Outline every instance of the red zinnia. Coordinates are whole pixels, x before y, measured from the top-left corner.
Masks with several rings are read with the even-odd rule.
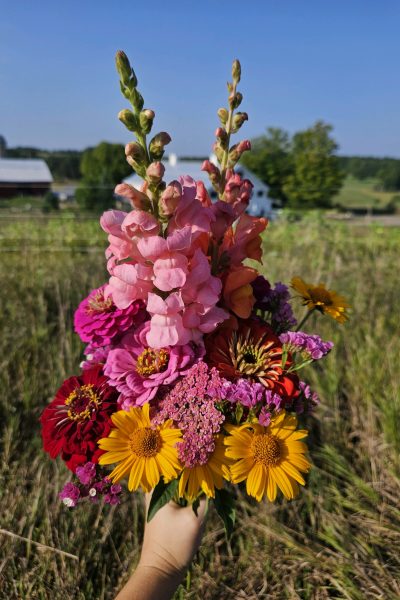
[[[298,394],[298,385],[299,381],[297,375],[293,373],[287,373],[282,367],[282,345],[278,337],[269,325],[257,319],[249,319],[245,320],[237,319],[238,326],[234,328],[222,327],[210,334],[205,336],[206,355],[204,359],[211,367],[216,367],[221,376],[233,381],[242,378],[261,383],[267,388],[278,394],[284,399],[288,400]],[[290,357],[288,357],[285,368],[290,367],[291,363]]]
[[[97,442],[100,438],[107,437],[113,425],[110,416],[118,409],[117,404],[118,392],[112,387],[108,385],[108,378],[102,374],[101,367],[97,366],[82,372],[81,376],[74,376],[64,381],[53,400],[44,410],[40,419],[42,426],[42,435],[44,448],[53,459],[60,454],[70,470],[75,471],[76,467],[89,461],[96,463],[103,451],[98,448]]]

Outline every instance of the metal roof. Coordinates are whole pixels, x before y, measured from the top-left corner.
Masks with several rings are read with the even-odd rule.
[[[9,183],[49,183],[53,182],[53,178],[49,169],[46,163],[43,159],[28,159],[0,158],[0,182]]]
[[[175,155],[170,155],[169,160],[164,162],[165,172],[163,179],[167,182],[174,180],[178,180],[180,176],[187,175],[198,181],[202,181],[209,192],[211,192],[212,188],[207,172],[201,171],[202,161],[178,159]],[[244,179],[249,179],[253,184],[253,194],[249,204],[248,213],[256,215],[268,215],[272,209],[272,202],[268,195],[269,188],[251,172],[242,165],[238,165],[235,169]],[[138,189],[142,186],[143,181],[138,175],[134,174],[123,180]]]

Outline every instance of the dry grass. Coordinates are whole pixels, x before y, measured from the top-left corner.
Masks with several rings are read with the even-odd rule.
[[[272,281],[298,274],[311,280],[323,280],[348,296],[354,307],[351,323],[342,328],[322,318],[315,329],[336,343],[336,349],[327,359],[323,370],[308,371],[308,376],[324,401],[315,419],[310,421],[314,467],[306,489],[295,503],[257,504],[238,497],[238,525],[230,543],[226,542],[219,520],[211,513],[206,535],[186,585],[176,593],[179,599],[313,599],[400,599],[400,485],[398,456],[400,448],[400,337],[398,333],[400,286],[398,275],[399,229],[350,229],[345,225],[310,220],[292,224],[282,223],[271,226],[265,238],[264,271]],[[94,222],[25,222],[0,225],[1,266],[0,411],[1,445],[0,528],[16,536],[0,533],[0,597],[10,599],[111,599],[138,559],[143,521],[141,498],[129,496],[118,509],[96,506],[70,513],[56,498],[69,473],[60,462],[52,463],[42,451],[37,418],[63,378],[77,371],[82,346],[72,331],[72,312],[84,293],[104,281],[103,238]]]

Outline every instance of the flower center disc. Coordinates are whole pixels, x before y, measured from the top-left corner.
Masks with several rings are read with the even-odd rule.
[[[139,356],[137,360],[136,370],[138,374],[144,377],[147,377],[153,374],[161,372],[165,370],[168,364],[169,358],[169,354],[166,349],[154,350],[156,349],[146,348]]]
[[[113,302],[111,297],[105,298],[101,292],[100,292],[88,300],[88,304],[86,310],[86,312],[89,314],[107,312],[113,309]]]
[[[153,457],[161,450],[162,440],[159,432],[147,427],[136,430],[129,436],[129,446],[131,451],[139,457]]]
[[[318,289],[308,290],[313,303],[317,305],[323,305],[327,306],[332,305],[332,300],[331,296],[328,291],[322,288],[316,288]]]
[[[274,436],[267,434],[259,434],[254,436],[251,446],[251,450],[255,461],[262,464],[267,467],[272,465],[276,465],[280,459],[281,455],[281,452],[278,440]]]
[[[100,406],[101,400],[97,394],[95,393],[93,384],[87,384],[75,389],[65,400],[65,405],[69,407],[68,413],[68,418],[75,421],[79,421],[90,418],[92,413]]]

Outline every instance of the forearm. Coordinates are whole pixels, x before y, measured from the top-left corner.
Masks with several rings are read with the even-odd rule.
[[[184,571],[177,571],[169,572],[162,568],[157,567],[153,565],[148,565],[140,563],[127,583],[118,595],[115,600],[170,600],[180,583],[184,575]]]

